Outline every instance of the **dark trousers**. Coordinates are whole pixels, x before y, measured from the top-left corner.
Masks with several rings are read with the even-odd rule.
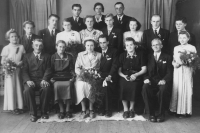
[[[51,89],[50,85],[49,87],[41,87],[40,84],[41,81],[34,81],[35,85],[35,87],[34,88],[30,88],[26,83],[24,86],[24,99],[25,103],[30,111],[30,115],[31,114],[36,116],[37,114],[37,110],[35,98],[35,91],[40,91],[40,105],[42,113],[47,113],[49,105],[49,104],[51,93],[52,92]]]
[[[113,93],[113,89],[115,88],[113,83],[109,82],[107,82],[108,86],[104,87],[105,91],[104,107],[105,110],[112,110],[112,102],[113,96],[112,98]]]
[[[146,106],[149,110],[150,115],[155,115],[156,108],[157,106],[157,102],[158,104],[158,108],[159,114],[163,114],[165,111],[165,110],[169,108],[170,96],[170,87],[167,83],[164,85],[158,85],[154,83],[151,82],[151,85],[148,84],[144,84],[143,87],[142,93],[144,101]]]

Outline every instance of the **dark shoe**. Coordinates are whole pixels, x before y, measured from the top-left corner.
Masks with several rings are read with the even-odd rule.
[[[164,122],[165,118],[165,115],[163,114],[161,114],[157,116],[157,122]]]
[[[105,111],[101,111],[97,114],[100,116],[104,116],[105,115]]]
[[[112,116],[112,112],[110,111],[106,111],[105,116],[106,117],[108,118]]]
[[[174,115],[178,118],[184,118],[184,115],[180,114],[179,114]]]
[[[37,116],[31,115],[30,121],[32,122],[36,122],[37,120]]]
[[[125,111],[123,114],[123,118],[125,119],[129,118],[129,111]]]
[[[149,118],[150,122],[157,122],[155,115],[150,115]]]
[[[46,113],[45,112],[42,116],[42,119],[49,119],[49,115]]]
[[[12,111],[13,113],[14,114],[19,115],[20,113],[19,109],[16,109]]]
[[[60,119],[64,119],[65,115],[65,113],[64,112],[60,112],[58,115],[59,120]]]
[[[85,112],[87,111],[82,111],[81,114],[80,118],[81,117],[83,119],[87,118],[89,115],[89,114]]]
[[[66,111],[66,118],[72,118],[72,114],[69,110],[67,113]]]
[[[129,118],[134,118],[135,117],[135,113],[132,109],[129,113]]]
[[[185,118],[189,118],[193,115],[189,114],[184,115],[187,117]]]
[[[168,110],[168,114],[172,116],[176,115],[176,113],[174,112],[170,112],[172,111]]]
[[[92,119],[96,117],[96,115],[94,111],[92,110],[90,110],[89,113],[90,118]]]

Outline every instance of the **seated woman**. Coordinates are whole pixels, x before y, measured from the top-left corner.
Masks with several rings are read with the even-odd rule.
[[[77,78],[75,84],[76,106],[77,105],[81,102],[82,107],[82,111],[81,116],[83,118],[90,116],[90,118],[94,118],[95,117],[95,113],[93,109],[93,104],[95,100],[94,97],[89,96],[92,94],[91,87],[92,86],[88,83],[83,81],[83,80],[81,77],[81,72],[85,69],[93,68],[97,70],[100,68],[101,53],[95,52],[94,50],[95,46],[95,42],[93,39],[87,38],[84,43],[85,49],[85,51],[79,53],[75,64],[75,72],[77,76]],[[89,99],[89,113],[86,113],[86,99]]]
[[[133,118],[135,115],[134,107],[135,101],[135,97],[140,94],[142,89],[143,81],[142,75],[147,72],[146,63],[143,55],[140,51],[136,52],[136,48],[135,41],[133,38],[129,37],[125,39],[125,47],[127,52],[122,53],[119,58],[119,68],[118,72],[120,76],[121,77],[119,82],[120,86],[120,98],[122,101],[124,109],[123,117],[126,119],[127,118]],[[128,107],[128,101],[130,101],[130,106],[128,110]]]
[[[71,118],[72,116],[71,111],[70,113],[70,108],[71,90],[71,79],[73,78],[74,72],[73,59],[71,54],[65,53],[66,45],[65,41],[60,40],[56,43],[56,47],[57,51],[56,53],[52,55],[51,60],[51,67],[53,74],[53,78],[50,80],[53,82],[55,98],[55,101],[58,102],[60,108],[60,112],[58,116],[60,118],[58,119],[62,119],[66,116],[67,118]],[[66,111],[64,108],[64,104],[66,104]]]

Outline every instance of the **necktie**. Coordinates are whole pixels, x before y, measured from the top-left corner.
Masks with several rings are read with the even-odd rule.
[[[155,32],[156,37],[159,37],[157,31],[158,30],[153,31]]]
[[[108,35],[110,35],[111,30],[108,30]]]
[[[120,25],[122,22],[120,17],[119,20]]]
[[[157,61],[157,54],[155,54],[154,56],[156,63]]]
[[[75,20],[78,25],[78,18],[75,19]]]
[[[38,64],[39,61],[39,55],[36,55],[36,60]]]
[[[51,36],[54,36],[54,30],[51,31]]]
[[[28,39],[29,40],[31,40],[31,36],[29,34]]]
[[[102,53],[103,57],[105,56],[105,52]]]

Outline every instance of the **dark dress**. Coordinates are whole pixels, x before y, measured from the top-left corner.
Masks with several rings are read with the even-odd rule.
[[[126,75],[130,76],[130,75],[140,71],[142,66],[146,66],[146,63],[143,55],[142,52],[136,52],[136,56],[133,56],[132,58],[128,56],[127,52],[125,52],[121,54],[119,58],[119,67],[121,67],[121,72]],[[135,98],[140,91],[141,93],[143,82],[143,78],[144,77],[140,76],[134,81],[126,81],[124,78],[120,77],[120,82],[119,80],[120,88],[120,99],[123,100],[131,101],[135,101]]]
[[[64,75],[65,78],[68,77],[73,77],[71,73],[73,73],[74,68],[73,65],[73,59],[71,54],[65,53],[63,58],[61,59],[57,52],[56,53],[52,55],[51,60],[51,67],[54,77],[53,75],[53,79],[57,77],[62,77]],[[63,100],[63,102],[64,102],[69,99],[71,99],[72,94],[71,89],[71,81],[67,80],[64,79],[64,78],[60,78],[61,81],[57,80],[53,85],[54,87],[55,101],[59,100]]]

